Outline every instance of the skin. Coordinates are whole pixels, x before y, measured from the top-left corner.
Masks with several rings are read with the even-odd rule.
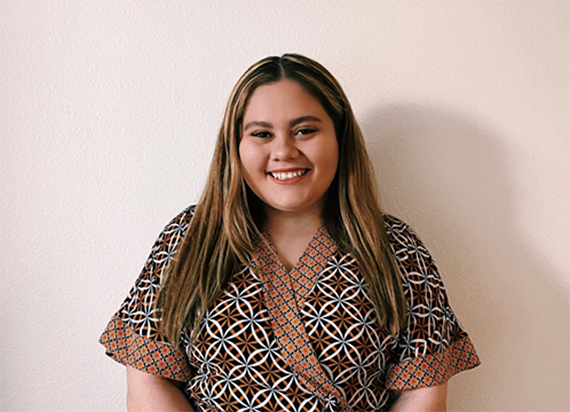
[[[392,406],[390,411],[398,412],[443,412],[447,411],[446,403],[447,389],[447,383],[443,383],[443,384],[431,387],[400,391],[396,391],[397,400]]]
[[[297,83],[288,79],[258,87],[250,98],[244,114],[239,153],[245,180],[254,193],[263,201],[267,219],[266,225],[279,255],[287,270],[291,270],[322,223],[322,212],[326,198],[326,193],[336,173],[338,162],[338,147],[333,122],[318,101]],[[182,391],[183,383],[144,373],[127,366],[127,407],[129,412],[146,411],[193,411]],[[403,391],[394,391],[397,399],[390,411],[423,412],[446,411],[447,384],[437,386]]]
[[[183,383],[140,371],[127,365],[127,410],[130,412],[158,412],[162,411],[191,412],[195,412],[183,393]]]

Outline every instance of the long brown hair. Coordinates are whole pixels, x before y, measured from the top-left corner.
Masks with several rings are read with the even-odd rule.
[[[391,249],[379,204],[377,187],[362,135],[347,98],[338,82],[323,66],[313,60],[299,54],[286,54],[264,58],[249,68],[241,77],[231,93],[217,141],[205,188],[186,233],[167,271],[160,295],[158,306],[161,313],[161,331],[170,342],[179,344],[181,331],[185,328],[190,328],[194,337],[205,314],[216,298],[227,286],[240,265],[247,264],[261,239],[259,230],[263,217],[260,201],[246,185],[242,173],[238,150],[243,116],[248,100],[257,87],[286,78],[296,81],[319,101],[333,122],[339,146],[339,158],[337,174],[327,193],[327,205],[323,213],[324,225],[341,249],[352,254],[357,261],[367,285],[367,292],[377,313],[379,323],[395,334],[405,325],[406,305],[399,274]]]

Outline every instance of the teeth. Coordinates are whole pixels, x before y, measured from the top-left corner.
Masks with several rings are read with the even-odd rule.
[[[298,170],[300,171],[292,172],[285,172],[271,173],[271,175],[275,178],[279,180],[286,180],[296,178],[302,175],[307,171],[305,170]]]

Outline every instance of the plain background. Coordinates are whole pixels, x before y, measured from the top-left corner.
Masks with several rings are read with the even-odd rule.
[[[409,222],[428,246],[439,265],[454,310],[471,335],[484,365],[450,380],[449,409],[453,411],[569,411],[569,109],[569,1],[226,1],[53,1],[0,2],[1,252],[1,411],[125,411],[125,369],[107,358],[96,340],[134,282],[159,231],[176,213],[199,199],[226,101],[234,84],[246,68],[262,57],[289,52],[301,52],[323,63],[342,83],[364,132],[380,182],[385,210]]]

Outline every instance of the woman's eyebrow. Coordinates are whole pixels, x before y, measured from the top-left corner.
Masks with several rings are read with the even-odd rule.
[[[291,127],[296,125],[305,121],[311,121],[322,122],[318,117],[312,116],[303,116],[298,118],[297,118],[290,121],[290,125]]]
[[[308,115],[310,116],[304,116],[294,119],[293,118],[290,122],[290,127],[292,127],[296,125],[305,121],[309,121],[322,122],[318,117]],[[245,131],[252,127],[258,126],[266,128],[273,128],[273,125],[270,123],[262,121],[254,121],[250,122],[245,125],[243,130]]]
[[[274,126],[270,123],[261,121],[254,121],[247,123],[244,127],[244,131],[250,128],[255,126],[259,126],[267,128],[271,128]]]

